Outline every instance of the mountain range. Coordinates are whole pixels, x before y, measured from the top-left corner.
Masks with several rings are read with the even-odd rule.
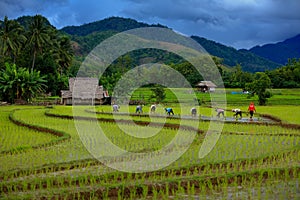
[[[296,36],[285,40],[286,41],[279,42],[275,44],[268,44],[261,46],[256,46],[250,49],[250,52],[252,52],[255,54],[273,61],[274,62],[279,63],[284,65],[288,62],[288,58],[299,58],[300,56],[300,34]]]
[[[268,44],[261,46],[256,46],[248,50],[244,49],[239,50],[205,38],[196,35],[190,37],[193,39],[205,48],[208,53],[222,59],[225,66],[232,67],[238,64],[241,65],[244,71],[253,72],[270,70],[278,68],[287,63],[289,58],[300,58],[300,35],[275,44]],[[145,27],[160,27],[169,28],[160,24],[148,24],[137,21],[133,19],[118,17],[111,17],[102,20],[78,26],[67,26],[59,30],[71,36],[76,55],[84,56],[103,40],[117,33],[131,29]]]

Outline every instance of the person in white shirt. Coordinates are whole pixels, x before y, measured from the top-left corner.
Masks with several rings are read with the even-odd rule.
[[[150,108],[150,111],[151,113],[155,113],[156,107],[155,103],[154,105],[153,103]]]
[[[237,117],[239,114],[241,119],[242,117],[242,111],[238,108],[234,108],[236,109],[232,109],[232,112],[236,113],[234,115],[234,117]]]

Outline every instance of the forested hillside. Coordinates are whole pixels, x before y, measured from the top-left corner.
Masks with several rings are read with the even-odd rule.
[[[120,31],[141,27],[153,26],[164,27],[160,25],[149,25],[130,19],[126,19],[114,17],[88,24],[76,27],[69,27],[59,30],[52,26],[46,18],[40,15],[28,16],[21,17],[15,20],[11,20],[6,17],[0,23],[0,101],[6,101],[13,102],[21,99],[26,101],[30,101],[35,97],[47,93],[54,95],[60,95],[60,90],[68,88],[68,77],[75,77],[80,66],[86,55],[97,45],[104,40]],[[191,37],[199,43],[210,53],[222,76],[225,87],[232,87],[245,88],[247,84],[253,82],[256,76],[253,72],[263,71],[270,79],[272,87],[300,87],[300,59],[290,59],[286,66],[278,68],[280,65],[255,55],[246,50],[239,50],[196,36]],[[128,71],[137,66],[147,63],[163,63],[168,65],[175,69],[187,78],[186,79],[193,85],[204,79],[195,70],[191,64],[175,54],[161,50],[155,49],[140,49],[121,56],[112,63],[98,82],[111,91],[117,81]]]
[[[250,49],[250,51],[256,54],[273,61],[284,65],[287,64],[289,58],[299,58],[300,56],[300,34],[296,36],[286,40],[282,42],[279,42],[275,44],[268,44],[261,46],[256,46]]]
[[[89,52],[98,44],[110,36],[119,32],[131,29],[145,27],[166,27],[159,24],[155,24],[149,25],[144,23],[138,22],[136,20],[117,17],[112,17],[99,21],[78,26],[69,26],[60,30],[70,35],[72,39],[72,41],[76,42],[76,47],[75,51],[76,55],[85,55]],[[237,50],[231,47],[226,46],[213,41],[208,40],[204,38],[196,36],[191,37],[200,44],[212,55],[222,58],[224,64],[230,67],[240,64],[243,70],[251,72],[263,71],[268,70],[274,69],[280,67],[280,64],[271,61],[256,55],[246,50]]]
[[[136,28],[149,27],[162,27],[166,28],[166,27],[159,24],[153,25],[155,24],[151,25],[144,23],[138,22],[135,20],[126,18],[116,17],[111,17],[102,20],[86,24],[79,26],[68,26],[61,29],[63,31],[71,35],[84,36],[95,32],[110,31],[120,32]]]
[[[235,48],[226,46],[216,42],[210,40],[204,39],[206,38],[196,36],[192,36],[193,39],[203,46],[207,52],[211,54],[212,55],[219,57],[223,59],[223,63],[228,66],[234,66],[238,64],[242,66],[243,71],[254,72],[260,71],[271,70],[280,67],[280,64],[271,61],[264,58],[258,56],[246,50],[236,50]]]

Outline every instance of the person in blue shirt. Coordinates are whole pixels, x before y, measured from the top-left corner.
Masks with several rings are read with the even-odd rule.
[[[170,114],[174,115],[173,109],[171,108],[165,108],[165,110],[169,116]]]

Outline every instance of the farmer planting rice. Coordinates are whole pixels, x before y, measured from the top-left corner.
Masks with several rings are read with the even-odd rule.
[[[113,112],[118,112],[120,107],[119,105],[115,104],[111,107],[113,107]]]
[[[232,113],[233,112],[236,114],[232,115],[237,118],[237,117],[239,114],[241,119],[242,117],[242,111],[238,108],[234,108],[236,109],[232,109]]]
[[[134,113],[143,113],[142,108],[141,104],[140,106],[139,104],[136,108],[136,112]]]
[[[250,114],[250,119],[254,118],[253,117],[254,111],[256,112],[256,109],[253,102],[251,102],[248,108],[248,110]]]
[[[194,107],[192,108],[191,109],[191,114],[194,118],[197,114],[197,111],[195,107]]]
[[[154,105],[153,103],[150,108],[150,111],[151,113],[155,113],[156,107],[155,103]]]
[[[171,108],[165,108],[165,110],[169,116],[170,114],[174,115],[173,109]]]
[[[224,116],[224,109],[218,108],[217,108],[214,110],[218,113],[217,114],[218,119],[222,113],[223,118]]]

